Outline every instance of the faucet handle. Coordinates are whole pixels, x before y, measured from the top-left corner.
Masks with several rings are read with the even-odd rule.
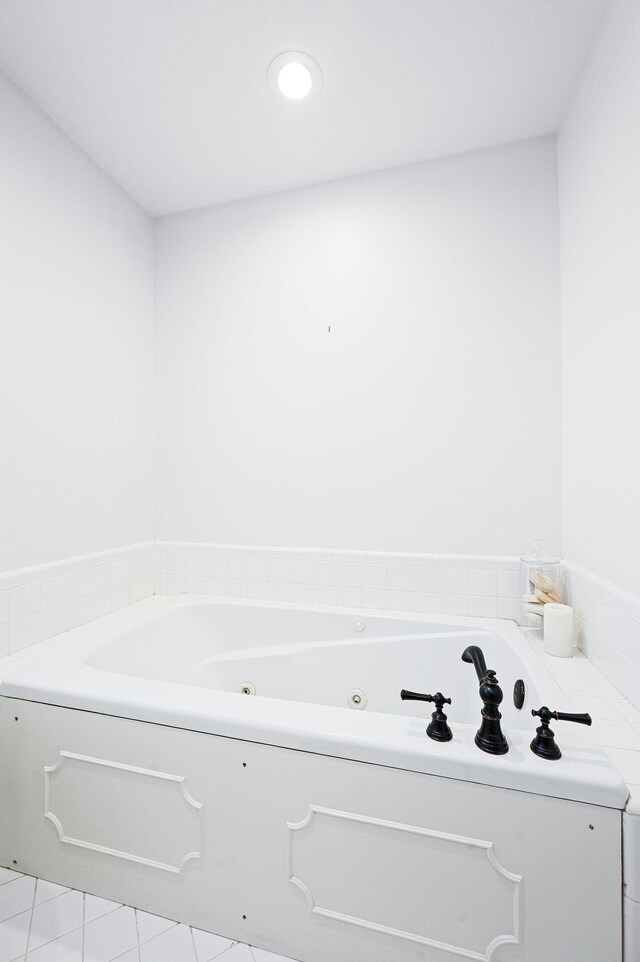
[[[531,751],[543,759],[556,760],[561,757],[561,752],[555,741],[554,733],[549,726],[552,719],[572,722],[589,726],[592,724],[592,717],[587,713],[568,713],[551,710],[544,705],[540,709],[531,711],[532,716],[540,718],[541,724],[536,730],[536,735],[530,744]]]
[[[444,704],[451,704],[451,698],[445,698],[439,691],[434,695],[428,694],[424,694],[402,689],[400,694],[401,700],[416,700],[435,703],[437,709],[441,710]]]
[[[447,723],[447,717],[442,710],[444,704],[451,704],[451,698],[447,698],[440,691],[433,695],[414,692],[402,689],[400,694],[401,700],[412,700],[423,701],[435,704],[436,710],[432,713],[430,722],[426,730],[428,736],[434,740],[442,742],[448,741],[452,739],[453,735]]]

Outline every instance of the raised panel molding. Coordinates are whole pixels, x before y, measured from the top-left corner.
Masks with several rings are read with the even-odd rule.
[[[489,962],[498,947],[507,944],[520,945],[522,900],[521,895],[522,876],[508,871],[497,859],[492,842],[310,805],[307,815],[300,822],[288,822],[288,880],[303,893],[309,912],[346,923],[438,949],[477,962]],[[438,901],[434,908],[434,923],[445,926],[440,909],[454,907],[458,923],[481,913],[477,898],[491,901],[492,913],[485,913],[475,935],[477,945],[458,944],[453,936],[454,924],[450,939],[391,923],[390,918],[375,918],[375,901],[385,903],[376,910],[403,918],[425,919],[423,909],[428,906],[429,893],[424,886],[414,884],[416,876],[416,860],[433,855],[433,863],[428,866],[429,876],[437,889]],[[342,910],[339,901],[349,901],[355,888],[360,902],[368,881],[372,896],[372,917]],[[395,869],[387,885],[385,878],[375,877],[376,851],[382,844],[387,854],[395,847]],[[499,930],[481,943],[482,931],[488,924]],[[296,856],[296,839],[303,840],[306,836],[309,842],[306,853],[300,848]],[[356,823],[364,829],[358,841],[348,827]],[[402,841],[408,834],[416,837],[416,845],[409,849]],[[395,834],[398,843],[390,848],[389,843]],[[321,903],[334,897],[333,907]],[[313,894],[316,887],[323,889],[323,895]],[[507,931],[499,932],[501,921]],[[315,845],[310,837],[315,832]],[[332,831],[335,844],[331,845]]]
[[[203,856],[202,804],[194,799],[187,790],[184,777],[60,750],[58,763],[44,767],[44,817],[53,823],[61,843],[105,854],[175,874],[182,874],[188,862]]]

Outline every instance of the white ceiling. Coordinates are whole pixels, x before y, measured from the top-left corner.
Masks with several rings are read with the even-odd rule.
[[[159,215],[547,133],[557,128],[606,0],[0,0],[0,66],[102,167],[149,213]],[[316,59],[325,75],[322,96],[309,105],[279,102],[266,86],[266,69],[277,53],[299,48]]]

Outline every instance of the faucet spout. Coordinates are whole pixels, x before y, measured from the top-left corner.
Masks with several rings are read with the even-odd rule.
[[[487,668],[483,652],[478,646],[472,645],[466,648],[461,657],[464,662],[473,664],[478,678],[478,682],[482,683],[487,674]]]
[[[500,721],[502,717],[499,708],[503,698],[503,693],[500,687],[494,670],[487,669],[483,651],[477,646],[472,645],[466,648],[461,657],[464,662],[473,664],[478,678],[479,686],[479,694],[483,704],[481,715],[481,724],[475,736],[475,743],[482,750],[490,754],[499,755],[507,753],[509,749],[507,741],[501,729]]]

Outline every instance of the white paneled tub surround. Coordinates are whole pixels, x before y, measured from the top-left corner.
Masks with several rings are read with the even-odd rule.
[[[564,708],[561,690],[513,623],[450,617],[387,616],[361,609],[332,612],[316,608],[189,597],[149,601],[120,624],[55,657],[12,674],[0,685],[4,770],[0,798],[4,819],[0,864],[309,962],[465,959],[528,962],[544,957],[571,962],[617,962],[621,957],[621,814],[628,789],[588,730],[567,724],[556,726],[564,757],[556,763],[539,760],[528,748],[535,729],[530,707]],[[511,750],[499,758],[484,755],[473,743],[481,708],[474,668],[459,657],[468,644],[479,644],[505,690],[503,722]],[[445,692],[454,738],[447,744],[432,742],[424,732],[431,706],[399,701],[400,688]],[[517,678],[524,679],[528,695],[521,712],[513,706],[512,689]],[[349,692],[357,688],[367,696],[365,710],[349,708]],[[563,906],[550,917],[549,903]]]

